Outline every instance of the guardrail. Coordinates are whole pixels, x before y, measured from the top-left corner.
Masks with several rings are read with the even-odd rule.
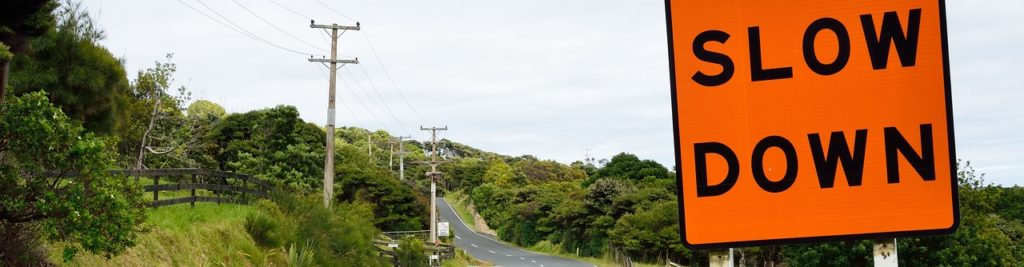
[[[149,203],[149,207],[156,207],[188,203],[194,207],[196,202],[226,203],[247,204],[252,197],[269,198],[269,192],[272,187],[269,183],[246,174],[194,168],[178,168],[176,169],[147,169],[139,170],[135,169],[115,170],[108,171],[113,175],[122,175],[128,177],[135,177],[137,182],[142,177],[152,178],[153,184],[143,186],[144,192],[152,192],[153,200]],[[190,191],[190,196],[167,199],[160,199],[160,191]],[[197,195],[197,189],[205,190],[214,194],[214,196],[207,196]],[[74,177],[79,174],[73,171],[65,174],[66,177]],[[161,180],[171,183],[161,184]]]

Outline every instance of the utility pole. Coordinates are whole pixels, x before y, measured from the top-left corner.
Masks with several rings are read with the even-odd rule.
[[[405,152],[404,147],[404,143],[403,139],[411,138],[411,136],[398,136],[397,139],[398,139],[399,149],[399,154],[400,160],[399,158],[400,180],[404,182],[404,158]]]
[[[426,174],[431,177],[431,185],[430,190],[431,194],[430,203],[430,241],[436,245],[438,244],[437,236],[436,203],[436,183],[440,175],[436,168],[438,164],[445,162],[439,161],[437,159],[438,150],[437,152],[437,131],[447,131],[447,126],[440,128],[436,127],[426,128],[421,126],[421,130],[427,131],[431,131],[432,139],[432,148],[431,159],[428,163],[431,167],[431,171]]]
[[[367,139],[368,139],[367,147],[368,149],[368,158],[371,163],[373,162],[372,153],[372,135],[368,135]]]
[[[358,64],[358,58],[351,60],[339,60],[337,57],[337,46],[339,34],[339,30],[351,30],[358,31],[360,28],[358,21],[355,26],[341,26],[337,24],[325,25],[318,25],[311,19],[310,27],[316,29],[323,29],[326,33],[328,29],[332,30],[329,33],[332,39],[331,46],[331,52],[330,59],[316,59],[311,57],[308,61],[321,63],[327,66],[329,62],[330,75],[329,80],[328,115],[326,143],[326,154],[323,186],[324,184],[324,205],[329,208],[333,197],[334,163],[334,144],[335,122],[336,73],[339,68],[338,63],[345,64]]]
[[[388,142],[389,146],[389,170],[392,171],[393,171],[394,167],[393,169],[394,149],[394,145],[395,143],[393,139],[389,138]]]

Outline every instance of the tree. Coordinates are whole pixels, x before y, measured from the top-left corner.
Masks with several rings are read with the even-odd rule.
[[[588,178],[584,183],[585,186],[594,182],[595,180],[603,178],[611,178],[637,180],[641,180],[648,177],[652,177],[660,179],[670,179],[671,175],[665,167],[652,160],[640,160],[636,155],[625,153],[620,153],[612,158],[612,160],[606,163],[602,168],[598,169],[595,175]]]
[[[174,95],[167,92],[173,82],[173,75],[176,71],[176,65],[171,62],[173,54],[166,55],[167,62],[155,62],[155,66],[139,73],[132,85],[132,89],[136,103],[142,103],[148,114],[136,114],[135,117],[143,117],[137,121],[145,123],[128,132],[131,137],[138,136],[137,151],[134,165],[134,169],[143,169],[149,166],[168,167],[201,167],[195,159],[192,154],[203,147],[205,143],[212,142],[200,134],[208,131],[215,119],[199,116],[185,116],[186,109],[185,105],[191,98],[191,93],[184,87],[179,87]],[[148,153],[158,157],[147,160]]]
[[[682,246],[678,233],[679,226],[678,217],[678,204],[673,200],[659,202],[635,213],[625,215],[618,219],[614,228],[609,231],[610,241],[612,246],[623,248],[628,253],[637,257],[646,262],[654,260],[661,262],[672,255],[689,258],[692,254]]]
[[[105,140],[85,131],[48,101],[45,93],[37,92],[13,97],[0,108],[0,186],[0,242],[14,242],[0,245],[0,260],[18,265],[26,264],[16,257],[18,248],[31,243],[20,243],[18,237],[31,239],[42,237],[54,242],[69,242],[63,257],[68,260],[81,250],[108,255],[117,254],[134,245],[140,225],[145,220],[140,188],[106,172],[113,165],[114,155],[107,147]],[[68,175],[72,170],[79,173],[74,179]]]
[[[515,180],[516,176],[511,166],[502,160],[493,160],[484,175],[484,181],[488,183],[492,183],[500,187],[509,187],[518,184]]]
[[[48,30],[42,35],[29,41],[31,49],[15,56],[11,70],[11,90],[15,95],[42,90],[47,91],[51,102],[62,109],[65,114],[81,123],[87,130],[100,134],[108,134],[124,113],[120,109],[129,96],[127,77],[121,61],[98,43],[104,36],[102,30],[98,29],[87,12],[81,8],[80,4],[67,2],[55,13],[57,26]]]
[[[55,0],[23,0],[19,1],[6,1],[0,2],[0,103],[4,103],[9,77],[10,64],[13,57],[26,49],[28,39],[45,33],[54,26],[54,18],[51,12],[58,6]]]
[[[224,108],[213,102],[206,100],[197,100],[188,106],[187,111],[187,115],[190,119],[194,119],[204,121],[208,121],[212,122],[220,119],[226,116],[227,114]]]

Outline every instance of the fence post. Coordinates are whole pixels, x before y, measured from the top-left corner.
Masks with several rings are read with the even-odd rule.
[[[159,193],[159,186],[158,188],[160,176],[158,175],[154,176],[153,183],[153,207],[156,208],[157,206],[156,204],[159,199],[158,195]]]
[[[248,190],[248,180],[251,178],[247,175],[244,175],[243,182],[243,189],[241,193],[242,197],[242,201],[244,201],[244,203],[248,203],[247,195],[246,194],[246,190]]]
[[[191,176],[191,207],[194,208],[196,203],[196,190],[197,178],[197,174],[193,173]]]
[[[222,192],[223,187],[220,187],[221,190],[215,190],[217,199],[216,203],[219,204],[217,205],[221,204],[221,200]],[[217,180],[221,180],[225,182],[225,184],[227,183],[227,179],[222,177],[222,179],[214,179]]]

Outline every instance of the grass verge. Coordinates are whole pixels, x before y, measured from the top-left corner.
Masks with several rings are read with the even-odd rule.
[[[444,197],[449,204],[453,207],[455,211],[459,216],[462,221],[471,229],[475,231],[479,231],[476,226],[474,217],[468,208],[469,201],[469,195],[464,193],[460,191],[446,193]]]
[[[80,254],[71,262],[63,262],[60,258],[61,244],[51,245],[51,262],[66,266],[250,266],[287,265],[286,255],[281,251],[260,249],[246,232],[243,223],[247,215],[255,211],[255,207],[229,204],[197,203],[195,209],[187,205],[175,205],[146,210],[149,231],[141,234],[138,239],[138,244],[120,255],[107,259],[103,256],[84,253]]]

